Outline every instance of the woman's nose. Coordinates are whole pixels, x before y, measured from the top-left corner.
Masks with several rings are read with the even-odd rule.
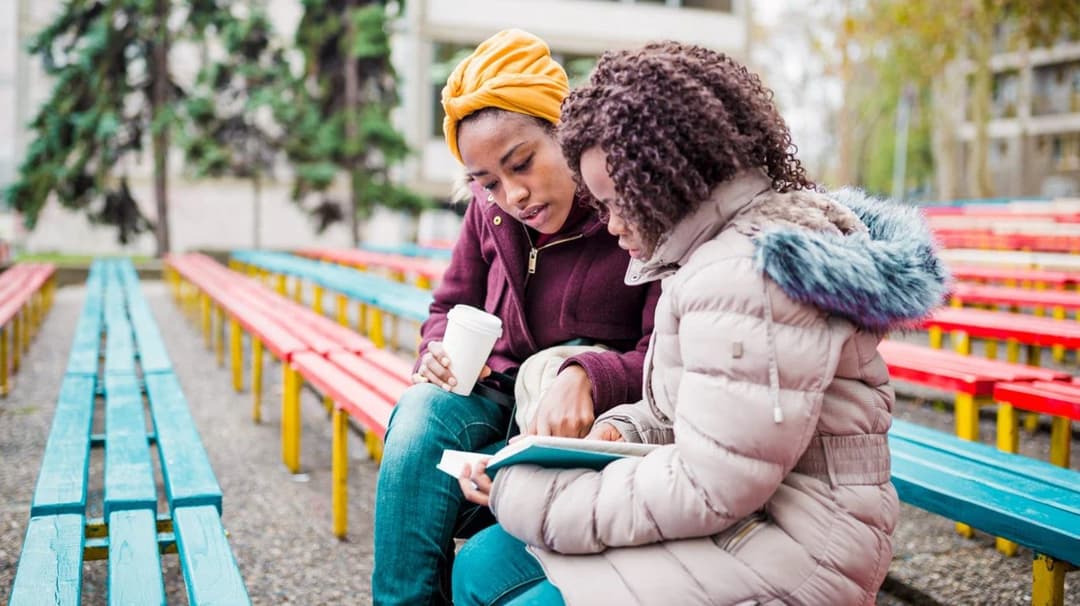
[[[506,181],[505,183],[507,203],[512,206],[520,206],[522,202],[528,199],[529,191],[523,184],[511,181]]]
[[[624,234],[626,225],[624,221],[619,218],[613,213],[609,213],[607,224],[607,229],[610,234],[616,236],[620,236]]]

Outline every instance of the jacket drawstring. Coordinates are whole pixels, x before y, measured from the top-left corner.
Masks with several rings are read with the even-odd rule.
[[[765,312],[768,360],[769,368],[769,388],[770,396],[773,406],[773,413],[774,423],[779,424],[784,420],[780,402],[780,392],[778,368],[775,351],[774,326],[771,299],[768,286],[768,282],[763,275],[763,286],[765,305]]]

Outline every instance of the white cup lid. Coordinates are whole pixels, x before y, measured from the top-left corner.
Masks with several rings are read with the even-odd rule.
[[[477,308],[468,305],[458,304],[453,307],[448,313],[448,319],[463,326],[481,333],[502,336],[502,322],[500,318]]]

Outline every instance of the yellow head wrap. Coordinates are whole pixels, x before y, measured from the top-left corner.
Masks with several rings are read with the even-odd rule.
[[[561,103],[569,91],[568,79],[563,68],[551,58],[548,46],[539,38],[522,30],[510,29],[498,33],[482,43],[455,68],[442,92],[442,104],[446,114],[443,127],[446,140],[452,154],[461,162],[457,139],[457,126],[463,118],[481,109],[493,107],[540,118],[555,124],[559,121]]]

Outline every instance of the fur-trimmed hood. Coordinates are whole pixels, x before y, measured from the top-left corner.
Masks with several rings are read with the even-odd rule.
[[[947,295],[948,273],[936,253],[933,238],[919,210],[911,206],[875,199],[858,190],[847,188],[824,195],[814,194],[776,194],[766,203],[790,208],[793,197],[814,197],[829,207],[837,203],[855,216],[864,228],[819,231],[779,225],[764,230],[755,239],[755,263],[792,298],[846,318],[864,329],[883,331],[908,325],[928,315]]]
[[[878,332],[908,326],[929,314],[947,295],[948,274],[937,255],[930,231],[917,208],[870,197],[860,190],[847,188],[825,194],[803,190],[781,193],[770,190],[768,178],[758,171],[747,171],[717,188],[708,202],[684,220],[664,239],[648,262],[631,262],[625,281],[630,285],[667,277],[681,266],[697,248],[729,225],[754,239],[756,265],[794,299],[846,318],[861,328]]]

